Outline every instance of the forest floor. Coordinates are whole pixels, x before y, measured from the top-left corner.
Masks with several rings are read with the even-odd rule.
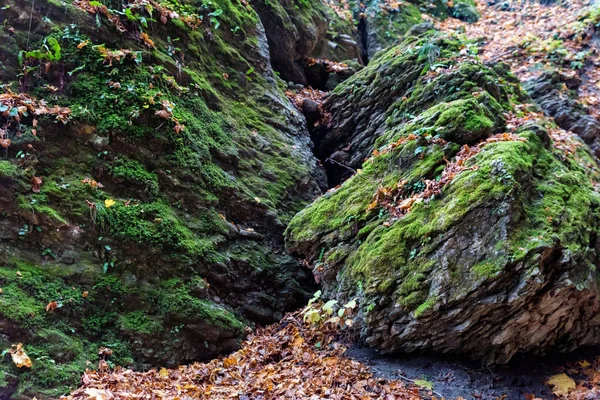
[[[502,2],[491,1],[478,1],[481,18],[477,23],[469,24],[451,18],[435,24],[441,30],[462,32],[470,39],[484,40],[479,56],[483,62],[504,62],[510,65],[512,71],[522,82],[536,77],[549,70],[557,70],[565,80],[574,79],[581,80],[576,95],[580,103],[595,117],[600,118],[600,35],[584,25],[583,20],[591,14],[600,12],[596,0],[580,0],[558,1],[550,5],[544,5],[539,2],[513,0]]]
[[[302,313],[296,312],[285,317],[281,322],[251,333],[240,350],[226,357],[169,370],[164,369],[139,372],[118,368],[111,370],[102,360],[97,371],[88,371],[82,378],[82,387],[66,398],[70,400],[89,399],[95,400],[156,398],[265,399],[283,398],[382,399],[415,399],[444,397],[448,399],[549,399],[555,397],[574,399],[600,399],[600,361],[597,350],[582,351],[569,356],[539,359],[520,358],[506,367],[487,369],[469,362],[422,356],[393,358],[380,356],[371,350],[357,347],[349,348],[350,338],[331,324],[305,322]],[[547,6],[534,2],[507,1],[502,5],[479,2],[478,7],[482,14],[480,22],[468,24],[452,19],[436,24],[441,30],[461,30],[471,39],[483,38],[484,42],[480,56],[483,61],[505,61],[520,79],[526,80],[550,68],[557,70],[566,78],[575,77],[581,81],[576,94],[581,104],[586,107],[591,115],[600,116],[600,64],[599,55],[600,39],[591,32],[577,30],[584,9],[590,1],[572,0]]]

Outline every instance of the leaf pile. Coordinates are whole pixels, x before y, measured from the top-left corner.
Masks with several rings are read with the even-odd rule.
[[[338,340],[337,329],[333,324],[315,325],[303,321],[302,312],[285,315],[280,323],[259,329],[244,342],[241,349],[227,357],[213,360],[208,363],[198,363],[169,370],[163,368],[158,371],[136,372],[118,367],[109,372],[103,364],[104,372],[85,372],[81,387],[63,400],[162,399],[277,399],[286,398],[319,399],[323,398],[344,399],[420,399],[419,388],[407,388],[402,382],[374,378],[369,368],[362,364],[344,357],[345,348]]]
[[[331,114],[326,111],[323,107],[323,104],[328,93],[328,92],[323,91],[309,87],[305,87],[300,90],[292,91],[294,90],[287,90],[285,94],[295,106],[299,110],[302,112],[303,103],[305,99],[308,99],[314,101],[319,105],[319,109],[321,113],[321,119],[317,121],[316,125],[321,124],[329,124],[331,120]]]
[[[6,89],[4,93],[0,93],[0,115],[4,120],[3,125],[0,125],[0,147],[7,149],[11,144],[11,138],[21,132],[23,119],[33,114],[32,126],[33,126],[31,133],[36,135],[37,120],[34,116],[44,115],[51,115],[56,117],[56,120],[65,124],[70,120],[71,108],[55,106],[50,108],[44,100],[37,100],[24,93],[13,93],[10,89]]]
[[[596,399],[600,398],[600,356],[591,362],[583,360],[566,364],[562,369],[559,374],[549,377],[546,383],[552,388],[552,391],[557,398],[568,400],[579,400]],[[533,396],[529,396],[526,400],[537,400]]]
[[[317,59],[311,57],[304,59],[308,67],[312,66],[316,64],[321,64],[325,67],[327,72],[340,72],[348,70],[348,65],[341,62],[337,62],[326,59]]]

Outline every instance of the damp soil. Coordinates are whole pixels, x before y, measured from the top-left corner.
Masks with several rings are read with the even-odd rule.
[[[572,353],[546,356],[516,356],[508,365],[489,367],[483,367],[477,362],[461,358],[420,355],[381,355],[371,348],[355,346],[349,349],[346,356],[370,366],[375,376],[387,379],[398,379],[408,381],[425,380],[433,384],[433,396],[442,397],[448,400],[462,398],[466,400],[523,400],[532,393],[537,398],[550,400],[555,398],[545,383],[550,376],[563,372],[566,364],[586,359],[590,360],[600,356],[600,348],[582,349]]]

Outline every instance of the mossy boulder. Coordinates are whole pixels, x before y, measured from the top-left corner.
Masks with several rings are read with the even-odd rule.
[[[388,3],[376,1],[369,1],[362,4],[364,6],[359,8],[356,17],[359,22],[358,28],[361,36],[364,58],[370,60],[379,51],[398,44],[402,39],[405,33],[413,26],[422,22],[422,16],[420,11],[418,5],[408,2]]]
[[[455,18],[459,19],[463,21],[473,23],[478,21],[481,17],[474,0],[457,0],[452,2],[452,5],[449,10],[451,16]]]
[[[354,17],[358,24],[358,34],[363,53],[363,58],[368,61],[374,57],[376,53],[398,44],[407,36],[411,35],[411,29],[416,27],[417,30],[426,30],[434,28],[430,21],[424,24],[424,20],[432,18],[443,21],[450,16],[468,22],[475,22],[479,20],[480,15],[473,0],[461,0],[450,2],[443,0],[413,0],[406,2],[383,2],[375,0],[369,0],[359,3],[353,3]],[[429,16],[424,18],[423,14]]]
[[[330,185],[334,186],[360,166],[375,146],[384,145],[408,129],[423,135],[436,136],[463,144],[473,143],[491,134],[501,131],[504,125],[504,113],[510,98],[522,96],[519,86],[505,84],[517,80],[500,65],[485,67],[475,60],[476,45],[454,36],[447,37],[431,31],[409,37],[398,46],[379,54],[362,71],[338,86],[327,99],[323,108],[332,115],[332,124],[318,126],[312,133],[316,154],[325,164],[330,180]]]
[[[451,37],[438,37],[435,42],[445,56],[434,61],[448,66],[434,74],[417,63],[406,63],[406,59],[415,56],[429,39],[413,39],[377,58],[372,64],[335,90],[331,102],[344,101],[348,109],[363,110],[366,117],[335,113],[331,132],[346,140],[347,152],[361,160],[351,165],[361,170],[292,218],[286,233],[289,250],[312,260],[315,273],[323,284],[325,295],[343,302],[356,297],[361,305],[357,321],[362,339],[386,353],[422,351],[461,354],[482,360],[486,364],[508,362],[515,353],[570,349],[598,343],[600,297],[596,270],[599,264],[600,195],[597,189],[598,167],[583,142],[572,135],[553,139],[554,126],[536,110],[522,104],[525,99],[517,83],[500,70],[496,71],[473,60],[458,57],[460,46],[453,48]],[[502,113],[517,114],[532,113],[515,126],[505,126]],[[466,71],[470,71],[470,79],[456,79]],[[399,112],[414,112],[417,103],[421,111],[408,116]]]
[[[313,155],[304,119],[280,89],[282,83],[271,67],[265,30],[253,6],[237,1],[157,1],[153,7],[139,7],[133,2],[102,1],[104,8],[95,3],[75,2],[10,0],[1,9],[0,88],[36,106],[66,112],[64,120],[14,109],[7,131],[10,146],[0,156],[0,350],[22,341],[35,366],[29,371],[15,368],[7,355],[0,362],[0,398],[57,398],[78,384],[87,361],[97,363],[99,346],[111,348],[110,363],[139,368],[176,365],[210,358],[237,348],[247,325],[273,322],[288,310],[304,304],[315,283],[300,262],[284,252],[283,231],[290,218],[317,195],[324,185],[324,174]]]

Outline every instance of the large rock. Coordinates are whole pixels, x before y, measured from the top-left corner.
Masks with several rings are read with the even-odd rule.
[[[483,69],[469,58],[460,64],[446,60],[464,47],[458,39],[425,34],[418,36],[412,36],[401,45],[376,57],[364,71],[337,87],[325,102],[324,109],[333,117],[329,125],[321,124],[312,133],[316,155],[324,161],[332,187],[358,169],[365,158],[369,156],[378,140],[383,145],[392,133],[409,125],[414,131],[422,127],[422,133],[427,133],[463,144],[474,142],[491,133],[500,131],[504,122],[503,105],[507,104],[511,95],[522,96],[518,89],[501,84],[497,72],[490,68]],[[422,74],[433,77],[437,75],[431,68],[445,72],[440,79],[419,79]],[[516,79],[503,73],[506,66],[499,64],[494,67],[504,75],[503,79],[512,81]],[[478,90],[478,98],[472,95]]]
[[[473,0],[455,0],[451,6],[444,0],[413,0],[406,2],[383,2],[375,0],[367,0],[356,6],[354,16],[358,23],[358,28],[364,59],[369,60],[379,51],[400,43],[414,25],[420,24],[423,20],[422,14],[427,14],[438,20],[443,20],[450,16],[469,22],[479,21],[480,15]],[[429,24],[427,29],[432,29],[433,25]]]
[[[325,295],[342,302],[357,297],[360,307],[358,322],[362,339],[385,352],[426,351],[463,354],[490,363],[505,363],[517,352],[543,352],[549,349],[569,350],[581,346],[600,343],[600,323],[597,269],[599,262],[600,197],[596,189],[598,168],[585,145],[574,136],[563,136],[555,143],[545,126],[554,129],[538,113],[519,120],[514,113],[527,111],[518,85],[500,68],[495,70],[460,55],[452,39],[413,38],[374,60],[372,64],[338,88],[330,99],[330,105],[343,102],[345,109],[334,112],[331,134],[342,139],[344,150],[351,158],[349,165],[363,169],[295,216],[287,230],[287,244],[292,251],[313,261],[314,272],[323,284]],[[446,67],[433,73],[414,60],[427,43],[434,43],[444,55]],[[501,113],[509,113],[510,123],[506,127]],[[469,79],[458,79],[468,70]]]
[[[69,2],[13,0],[1,11],[0,82],[31,104],[45,100],[50,108],[56,104],[71,108],[70,119],[65,125],[54,117],[14,111],[1,104],[3,134],[7,120],[10,145],[1,151],[0,173],[0,350],[22,341],[35,362],[32,371],[18,370],[6,357],[0,364],[0,398],[54,398],[78,383],[88,361],[96,364],[100,345],[112,348],[111,363],[133,367],[171,366],[212,357],[236,349],[244,335],[244,326],[275,321],[287,310],[301,306],[313,288],[313,279],[301,264],[284,251],[283,230],[290,218],[319,193],[325,177],[313,156],[304,118],[285,96],[271,66],[266,34],[255,10],[244,2],[169,2],[171,9],[153,10],[153,22],[146,8],[124,9],[121,2],[104,2],[110,7],[96,14],[79,9]]]
[[[278,72],[284,80],[304,85],[313,84],[307,77],[304,71],[305,58],[310,57],[339,61],[355,59],[360,60],[360,53],[358,45],[354,39],[354,29],[349,16],[340,15],[323,0],[310,0],[298,2],[290,0],[259,0],[251,3],[265,26],[273,68]]]
[[[581,104],[568,93],[571,90],[576,90],[580,83],[578,79],[568,79],[566,83],[569,85],[568,91],[563,89],[565,83],[560,74],[548,72],[530,80],[524,83],[524,87],[528,93],[547,114],[553,117],[557,124],[564,129],[577,134],[588,144],[596,156],[600,158],[600,121],[596,118],[588,113]]]

